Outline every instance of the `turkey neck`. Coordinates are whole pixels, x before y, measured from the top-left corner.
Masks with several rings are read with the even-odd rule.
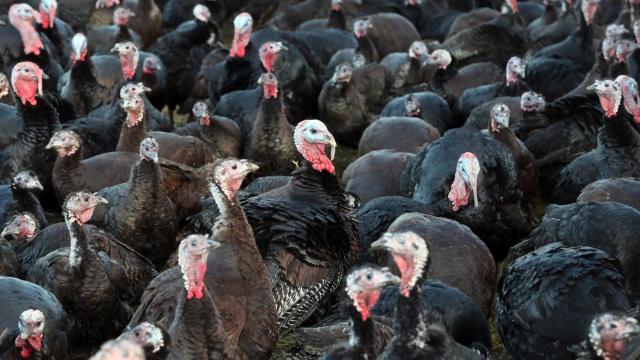
[[[251,133],[250,148],[251,156],[268,157],[273,153],[272,149],[276,147],[281,143],[283,138],[291,137],[291,133],[290,126],[286,118],[282,96],[278,96],[274,98],[263,99],[260,105],[259,111]]]
[[[520,152],[520,148],[518,145],[517,137],[516,137],[511,128],[503,128],[496,132],[489,130],[493,138],[507,146],[507,148],[517,157]]]
[[[116,36],[115,42],[118,43],[132,40],[132,38],[129,31],[128,25],[116,25],[118,28],[118,32]]]
[[[204,288],[204,296],[200,299],[193,298],[188,301],[186,292],[184,288],[180,294],[173,321],[169,329],[172,345],[167,359],[173,360],[188,359],[211,359],[215,358],[226,359],[232,359],[236,358],[226,341],[228,337],[225,332],[219,311],[208,291]]]
[[[614,149],[625,148],[632,148],[638,151],[638,146],[640,146],[640,136],[636,130],[630,125],[629,121],[632,121],[630,117],[623,108],[621,104],[617,114],[611,118],[607,119],[604,119],[605,124],[600,130],[598,134],[598,143],[603,145],[606,148]]]
[[[148,117],[146,110],[141,121],[136,125],[131,127],[127,126],[127,121],[126,119],[123,121],[119,138],[116,148],[116,151],[134,152],[138,152],[140,144],[147,136],[146,123]]]
[[[40,145],[44,148],[53,134],[60,126],[57,113],[51,104],[44,98],[44,97],[36,96],[37,105],[23,105],[18,98],[17,103],[18,114],[23,120],[24,128],[17,136],[16,145],[20,144],[29,150],[33,150]]]
[[[291,192],[295,194],[313,194],[315,199],[324,199],[335,206],[335,210],[343,213],[343,220],[347,222],[357,223],[352,207],[337,177],[325,171],[321,172],[315,171],[306,160],[303,160],[303,166],[297,169],[292,173],[291,186]],[[332,241],[321,245],[336,250],[335,254],[343,254],[350,253],[350,257],[345,259],[341,258],[339,260],[344,261],[344,265],[347,269],[356,262],[358,257],[358,242],[350,243],[344,241],[338,242]]]
[[[87,261],[90,256],[90,252],[88,246],[88,241],[83,227],[79,225],[77,221],[71,222],[66,213],[65,216],[65,221],[70,234],[69,257],[69,264],[72,269],[79,269]]]
[[[54,180],[52,180],[63,187],[65,183],[67,185],[71,188],[76,181],[75,180],[77,176],[82,176],[83,168],[81,161],[84,157],[83,152],[83,146],[81,143],[75,153],[68,156],[58,157],[55,161],[54,167],[52,175]],[[63,200],[67,194],[65,193],[60,200]]]
[[[46,219],[44,215],[40,210],[40,204],[35,194],[31,190],[16,188],[12,188],[12,195],[14,199],[15,203],[14,208],[18,211],[24,211],[24,209],[28,210],[36,219],[35,219],[38,223],[39,227],[46,223]]]
[[[422,311],[421,304],[421,288],[422,278],[411,290],[408,298],[400,294],[398,297],[396,305],[396,315],[393,324],[394,332],[402,341],[405,346],[414,339],[424,339],[426,332],[426,325]]]
[[[352,323],[351,330],[348,343],[350,347],[361,347],[364,352],[373,358],[375,354],[374,348],[375,342],[375,322],[372,316],[363,321],[361,315],[354,306],[350,304],[347,310]]]
[[[156,206],[155,200],[164,192],[161,184],[162,178],[158,164],[149,160],[142,159],[132,168],[129,180],[131,197],[127,207],[126,213],[141,214]]]
[[[357,43],[356,54],[362,54],[367,61],[367,63],[373,62],[377,62],[379,59],[378,53],[375,46],[371,40],[368,35],[357,39]]]
[[[346,30],[346,20],[343,13],[342,9],[336,10],[331,9],[327,22],[327,28],[330,28],[342,30]]]
[[[72,66],[70,75],[75,88],[76,87],[84,106],[85,114],[92,110],[92,104],[90,102],[90,95],[97,89],[101,87],[98,83],[94,73],[94,65],[89,54],[87,54],[84,61],[78,61]]]
[[[558,19],[558,15],[555,7],[551,1],[550,0],[546,6],[545,6],[543,14],[542,19],[543,24],[547,25],[552,23],[556,21]]]

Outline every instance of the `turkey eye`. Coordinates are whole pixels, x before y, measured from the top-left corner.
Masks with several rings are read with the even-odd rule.
[[[609,86],[608,82],[606,85],[605,83],[605,87],[609,87]]]
[[[617,324],[614,323],[609,326],[613,329],[614,329],[618,327]]]
[[[317,130],[315,129],[311,129],[311,133],[314,134],[318,133],[317,132]]]
[[[369,272],[366,276],[367,280],[371,280],[372,278],[372,274],[370,273]]]
[[[233,170],[236,170],[237,169],[237,165],[234,164],[232,167]]]

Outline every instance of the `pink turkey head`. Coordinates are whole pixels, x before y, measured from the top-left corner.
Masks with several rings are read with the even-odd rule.
[[[40,310],[34,309],[30,309],[22,312],[19,319],[18,328],[20,333],[15,340],[15,347],[21,349],[20,355],[24,359],[29,359],[33,351],[41,352],[42,348],[42,341],[44,336],[45,318],[44,314]]]
[[[55,149],[58,154],[58,156],[62,158],[68,156],[74,155],[79,149],[81,144],[79,135],[75,131],[71,130],[60,130],[53,134],[49,142],[45,148],[48,149]]]
[[[41,18],[39,13],[29,5],[24,3],[12,5],[9,10],[9,21],[20,33],[24,48],[24,53],[27,55],[32,54],[39,55],[44,46],[34,26],[33,22],[41,23]]]
[[[198,4],[194,6],[193,10],[193,14],[194,18],[201,22],[205,23],[209,22],[211,18],[211,14],[209,8],[204,5],[200,4]]]
[[[393,257],[395,263],[401,274],[400,292],[402,296],[409,297],[410,292],[422,277],[428,262],[429,254],[429,249],[425,240],[420,236],[413,232],[409,232],[387,233],[383,234],[382,237],[371,244],[371,249],[381,249],[389,252]]]
[[[69,195],[63,205],[65,216],[71,223],[76,222],[81,226],[90,220],[96,207],[101,204],[108,204],[107,200],[96,193],[92,193],[81,191]]]
[[[610,118],[616,115],[620,104],[622,96],[619,84],[611,80],[596,80],[595,83],[587,87],[587,90],[594,91],[599,97],[600,103],[607,117]]]
[[[620,359],[623,352],[628,343],[631,336],[637,336],[640,332],[640,328],[638,325],[637,320],[631,317],[626,317],[605,313],[595,318],[590,325],[589,330],[588,337],[592,347],[598,356],[607,360],[613,360]]]
[[[297,124],[294,133],[294,141],[297,149],[300,153],[311,165],[313,169],[320,172],[325,171],[335,175],[335,169],[332,161],[335,155],[335,149],[337,144],[333,136],[329,131],[324,123],[319,120],[313,119],[311,120],[304,120]],[[330,147],[331,154],[329,159],[326,155],[325,150],[326,145]]]
[[[278,42],[268,41],[263,44],[260,48],[259,53],[260,59],[263,66],[268,72],[272,72],[275,64],[278,58],[279,53],[289,49],[281,43],[283,42]]]
[[[515,56],[510,58],[507,64],[506,69],[506,85],[512,85],[517,82],[518,77],[525,78],[526,72],[526,65],[523,59],[519,57]]]
[[[593,19],[599,7],[601,0],[582,0],[581,5],[581,10],[587,24],[587,25],[591,25],[593,21]]]
[[[130,42],[122,42],[114,45],[110,52],[118,52],[121,66],[122,74],[125,80],[131,80],[135,75],[135,74],[139,59],[139,52],[137,47],[134,43]]]
[[[113,22],[115,25],[124,26],[128,25],[129,21],[129,18],[135,15],[130,9],[123,7],[117,7],[113,14]]]
[[[356,21],[353,26],[353,31],[356,37],[359,38],[363,38],[367,36],[368,32],[369,29],[373,27],[370,21],[371,20],[364,18],[366,19],[361,19]]]
[[[208,106],[205,102],[201,101],[197,101],[194,105],[192,109],[192,112],[195,117],[199,121],[201,126],[210,126],[211,122],[210,116],[209,113]]]
[[[469,192],[473,193],[474,207],[478,207],[478,196],[477,192],[478,184],[478,179],[481,169],[478,158],[472,153],[466,152],[461,155],[457,163],[456,170],[453,183],[452,183],[448,197],[452,204],[453,212],[457,211],[463,206],[467,206],[469,199]]]
[[[421,60],[424,57],[428,55],[428,50],[426,45],[421,41],[414,41],[411,45],[408,51],[408,54],[411,59]]]
[[[243,12],[235,17],[233,22],[234,28],[234,36],[232,44],[230,51],[229,56],[234,57],[243,58],[246,53],[246,48],[250,41],[253,23],[253,19],[249,13]]]
[[[161,61],[158,57],[154,55],[150,55],[144,59],[143,66],[143,72],[145,75],[149,75],[154,74],[158,71],[162,69]]]
[[[187,292],[187,299],[189,300],[193,298],[200,299],[204,296],[204,292],[205,286],[204,279],[207,268],[207,260],[209,251],[222,245],[220,243],[210,239],[205,235],[192,234],[188,236],[180,242],[178,253],[178,262],[182,272],[184,281],[184,285]]]
[[[22,238],[30,241],[34,237],[37,230],[37,225],[33,217],[27,213],[26,213],[13,216],[6,225],[0,235],[0,238],[8,239],[9,237],[14,239],[18,238]]]
[[[14,92],[20,99],[23,105],[27,103],[27,102],[32,105],[37,105],[36,95],[42,96],[43,92],[43,78],[48,78],[36,64],[32,62],[20,62],[13,67],[12,72],[11,79]]]
[[[624,106],[628,113],[632,115],[636,123],[640,123],[640,97],[638,91],[638,85],[635,79],[629,76],[625,75],[621,75],[616,78],[614,82],[617,83],[620,88],[622,94],[623,102]]]
[[[443,49],[439,49],[432,52],[427,58],[426,64],[431,64],[436,66],[440,69],[446,69],[450,65],[452,61],[452,57],[449,51]]]
[[[224,160],[220,160],[215,166],[212,173],[209,176],[209,181],[215,183],[225,195],[229,201],[233,201],[244,180],[248,174],[257,170],[259,166],[247,160],[241,159],[228,159]]]
[[[346,280],[345,291],[362,317],[362,321],[368,320],[372,315],[372,310],[379,298],[382,291],[386,286],[400,283],[400,279],[394,275],[386,268],[380,268],[369,266],[364,266],[354,270],[347,276]]]
[[[490,112],[490,127],[492,132],[499,132],[501,129],[508,128],[510,119],[511,112],[509,108],[505,104],[501,103],[496,103],[492,108]]]
[[[56,13],[58,5],[56,0],[41,0],[39,6],[39,12],[41,20],[41,24],[43,29],[54,28]]]
[[[165,346],[164,334],[160,328],[148,322],[143,322],[122,334],[119,338],[131,341],[139,345],[144,349],[152,353],[156,353]]]
[[[263,94],[265,99],[273,98],[277,98],[278,94],[278,82],[276,77],[272,72],[267,72],[262,74],[258,81],[263,87]]]

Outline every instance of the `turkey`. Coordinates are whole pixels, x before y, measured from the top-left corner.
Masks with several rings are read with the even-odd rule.
[[[427,357],[437,359],[481,359],[480,355],[474,351],[459,344],[451,338],[443,324],[430,316],[423,314],[421,306],[421,288],[430,260],[429,248],[424,240],[413,232],[406,232],[402,233],[386,233],[378,240],[372,243],[372,249],[382,249],[388,251],[392,254],[401,273],[401,282],[398,289],[400,294],[397,299],[396,312],[393,323],[393,327],[395,335],[379,358],[383,359],[416,358]]]
[[[589,343],[597,356],[602,357],[608,357],[626,360],[631,360],[638,357],[638,335],[640,332],[637,319],[629,316],[623,316],[607,312],[594,318],[589,327],[589,333],[588,337]]]
[[[177,230],[176,208],[167,194],[162,183],[162,175],[158,160],[159,146],[157,141],[151,137],[143,139],[139,146],[139,152],[140,160],[132,168],[127,182],[100,190],[98,194],[107,201],[107,209],[98,209],[90,221],[111,233],[121,241],[127,244],[150,260],[159,268],[163,266],[174,249],[174,243]]]
[[[477,130],[466,128],[449,130],[444,136],[417,154],[413,161],[408,162],[403,175],[402,186],[409,195],[430,207],[433,215],[452,218],[471,228],[487,245],[496,259],[503,259],[509,247],[522,237],[527,227],[520,201],[522,196],[519,186],[516,162],[510,150],[499,142]]]
[[[126,7],[117,7],[113,13],[113,25],[97,26],[88,31],[87,35],[88,49],[88,53],[100,55],[107,54],[111,51],[115,44],[130,41],[140,49],[144,46],[142,39],[136,32],[128,27],[129,19],[136,14]]]
[[[119,140],[115,150],[126,152],[137,152],[140,144],[143,139],[148,136],[153,136],[160,145],[161,151],[159,157],[197,168],[211,162],[215,159],[209,148],[205,142],[197,138],[190,136],[182,136],[174,133],[157,131],[147,132],[147,122],[149,117],[144,100],[141,96],[124,96],[122,102],[122,108],[127,113],[126,118],[122,124]]]
[[[38,228],[41,229],[47,226],[48,222],[45,216],[44,210],[37,197],[35,192],[45,190],[37,177],[32,171],[20,171],[13,176],[10,185],[0,185],[0,226],[4,226],[10,218],[20,213],[27,212],[31,214],[36,220]]]
[[[356,147],[362,133],[381,111],[386,101],[387,92],[391,84],[386,68],[378,64],[369,64],[354,69],[349,63],[342,63],[336,67],[332,78],[325,83],[318,98],[319,116],[335,134],[339,142],[350,147]]]
[[[236,157],[240,155],[242,151],[242,135],[239,127],[236,122],[228,118],[220,116],[215,116],[210,114],[208,105],[204,101],[199,101],[193,105],[192,112],[197,121],[189,123],[175,131],[176,135],[191,136],[198,138],[207,144],[211,153],[218,158]]]
[[[65,359],[69,355],[68,340],[69,322],[64,309],[54,294],[32,283],[15,278],[0,276],[0,295],[4,308],[0,316],[0,326],[3,330],[0,334],[0,358],[10,360],[14,360],[34,358],[51,359]]]
[[[245,142],[244,155],[258,165],[260,169],[256,171],[255,176],[288,175],[295,169],[294,161],[298,158],[293,138],[293,127],[288,123],[283,97],[278,88],[278,80],[272,72],[266,72],[260,77],[259,82],[263,88],[263,98],[259,106],[258,114],[249,137]]]
[[[210,254],[207,263],[208,270],[205,279],[199,281],[211,292],[222,315],[224,328],[227,334],[224,338],[230,345],[237,346],[239,353],[249,358],[268,358],[277,339],[277,320],[266,271],[263,265],[250,228],[236,195],[244,178],[251,172],[256,170],[256,165],[247,161],[231,160],[219,160],[208,175],[210,189],[222,215],[204,230],[221,242],[220,248]],[[175,267],[166,271],[150,283],[132,320],[130,326],[146,320],[167,329],[177,322],[175,316],[175,308],[185,300],[177,297],[184,282],[180,268]]]
[[[191,235],[180,242],[178,259],[180,272],[184,278],[181,291],[177,294],[178,300],[175,308],[174,321],[168,329],[172,342],[167,358],[172,359],[192,358],[211,359],[240,359],[239,350],[231,343],[224,327],[224,321],[216,302],[216,294],[211,292],[205,285],[208,255],[210,251],[214,251],[223,244],[201,235]]]
[[[22,119],[23,127],[19,133],[15,142],[0,151],[0,183],[9,183],[12,176],[23,169],[29,169],[35,173],[46,191],[51,190],[51,175],[53,167],[54,154],[47,152],[45,148],[50,137],[59,125],[57,112],[47,99],[43,97],[42,88],[43,72],[36,64],[29,62],[22,62],[15,65],[12,71],[12,86],[18,100],[17,105],[18,116]]]
[[[510,150],[514,157],[517,166],[519,187],[523,195],[522,202],[525,203],[537,194],[537,169],[535,159],[526,146],[514,133],[509,126],[511,111],[505,104],[499,103],[492,107],[490,114],[490,123],[488,132],[492,137],[503,144]]]
[[[595,82],[589,89],[595,91],[599,96],[601,105],[605,113],[603,117],[604,126],[599,129],[597,147],[593,150],[581,155],[563,169],[553,194],[555,201],[559,203],[569,203],[574,201],[585,186],[594,181],[606,178],[636,176],[640,175],[639,169],[635,164],[640,157],[639,148],[640,136],[630,123],[631,117],[625,108],[619,108],[622,101],[628,104],[627,100],[622,98],[634,96],[637,89],[630,87],[625,82],[608,80]]]
[[[118,334],[126,325],[131,315],[131,309],[121,300],[127,288],[127,281],[124,269],[106,255],[91,248],[83,225],[90,219],[96,206],[107,201],[103,198],[89,193],[78,192],[70,195],[63,206],[63,212],[70,236],[69,246],[53,251],[38,260],[29,270],[26,279],[50,291],[60,300],[70,318],[69,334],[71,339],[82,340],[82,346],[96,345],[105,340]]]
[[[384,329],[377,330],[384,325],[378,324],[372,314],[372,309],[376,304],[378,298],[384,287],[394,284],[400,284],[400,279],[386,269],[364,266],[353,270],[346,278],[344,291],[346,295],[343,301],[344,313],[349,317],[351,326],[349,339],[346,343],[337,345],[327,351],[322,359],[340,359],[351,358],[364,359],[377,357],[384,349],[391,334],[389,330],[383,334]],[[387,335],[386,339],[379,335]]]
[[[242,204],[255,235],[257,244],[264,259],[275,302],[279,328],[279,333],[286,333],[301,324],[319,307],[324,305],[337,289],[345,273],[356,260],[359,235],[353,207],[353,198],[343,191],[335,174],[335,168],[324,147],[330,147],[332,156],[336,145],[334,138],[322,122],[314,119],[300,122],[296,127],[294,139],[297,149],[304,159],[303,165],[294,171],[290,180],[286,185],[247,199]],[[193,218],[194,227],[206,230],[213,225],[210,219],[217,216],[218,208],[206,207],[200,216]],[[313,247],[313,252],[301,252],[297,249],[309,249]]]
[[[625,275],[625,288],[631,299],[636,302],[640,294],[640,284],[639,275],[635,268],[636,244],[634,236],[640,229],[637,225],[640,221],[640,212],[626,205],[614,202],[579,202],[566,205],[550,205],[547,209],[542,221],[531,233],[526,241],[518,245],[518,251],[531,250],[553,242],[559,242],[568,246],[590,246],[606,252],[619,261]],[[610,229],[617,229],[613,234]]]
[[[616,260],[602,251],[585,246],[569,247],[553,242],[515,260],[504,272],[498,285],[496,304],[496,325],[499,334],[509,353],[528,359],[575,359],[576,355],[572,350],[574,346],[587,339],[589,323],[597,315],[606,311],[625,311],[631,306],[624,290],[624,279]]]

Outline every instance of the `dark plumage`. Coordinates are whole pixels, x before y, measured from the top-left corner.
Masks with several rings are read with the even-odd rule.
[[[640,211],[640,204],[638,201],[640,198],[640,182],[635,178],[611,178],[596,181],[585,187],[578,197],[577,202],[605,202],[612,201],[621,203],[632,207]]]
[[[0,227],[4,226],[10,218],[20,213],[27,212],[33,216],[37,223],[38,228],[42,229],[49,224],[46,218],[41,204],[34,192],[44,190],[36,175],[30,171],[21,171],[13,176],[10,185],[0,185]]]
[[[98,252],[90,247],[87,235],[82,225],[92,214],[92,209],[100,202],[106,201],[95,195],[80,192],[72,194],[65,203],[64,214],[71,240],[69,246],[51,252],[39,259],[29,270],[26,278],[50,291],[59,299],[70,318],[70,336],[84,346],[96,345],[107,339],[119,335],[131,316],[131,310],[123,301],[128,285],[126,274],[122,266],[111,259],[103,253]]]
[[[553,242],[560,242],[567,246],[590,246],[606,252],[612,257],[618,259],[625,274],[625,289],[633,301],[637,300],[640,295],[640,275],[636,269],[637,260],[635,235],[640,231],[640,212],[626,205],[614,202],[583,202],[566,205],[549,205],[542,221],[532,232],[526,242],[518,245],[518,247],[538,248]]]
[[[131,168],[131,172],[127,182],[100,190],[99,194],[108,201],[107,209],[102,212],[98,210],[91,221],[113,234],[117,238],[129,245],[152,261],[158,267],[163,266],[174,249],[177,230],[176,208],[164,189],[162,182],[162,175],[158,159],[159,144],[152,138],[145,138],[139,146],[140,161]]]
[[[216,163],[208,177],[213,182],[210,186],[217,206],[221,208],[221,216],[205,230],[212,232],[212,237],[222,242],[221,246],[208,256],[207,261],[208,272],[204,280],[207,289],[211,291],[222,316],[229,343],[237,346],[240,353],[252,358],[265,358],[269,356],[277,337],[275,310],[271,300],[266,271],[262,265],[249,225],[235,195],[244,177],[250,172],[256,169],[255,165],[246,161],[234,160],[223,160]],[[145,292],[141,304],[132,320],[132,324],[148,321],[167,327],[174,323],[174,313],[177,305],[183,301],[175,296],[184,296],[179,290],[184,284],[180,268],[175,267],[164,272],[151,283]],[[229,279],[233,279],[235,286],[229,286]]]
[[[401,185],[403,190],[414,199],[431,207],[431,213],[437,216],[450,217],[468,226],[486,243],[496,259],[504,258],[509,247],[515,243],[522,236],[526,229],[526,224],[520,205],[521,194],[518,183],[517,169],[513,155],[507,148],[495,140],[484,135],[480,131],[467,128],[461,128],[447,131],[444,136],[417,154],[415,158],[407,164]],[[465,152],[471,152],[476,155],[480,162],[481,172],[477,186],[478,206],[470,203],[465,208],[457,210],[448,196],[455,196],[450,191],[459,156]]]
[[[499,283],[496,304],[496,322],[498,331],[503,342],[511,354],[529,359],[575,359],[576,356],[569,348],[586,340],[589,325],[594,316],[606,311],[623,311],[629,308],[629,301],[624,291],[624,280],[617,261],[602,251],[588,247],[567,247],[557,243],[545,246],[515,260],[506,270]]]

